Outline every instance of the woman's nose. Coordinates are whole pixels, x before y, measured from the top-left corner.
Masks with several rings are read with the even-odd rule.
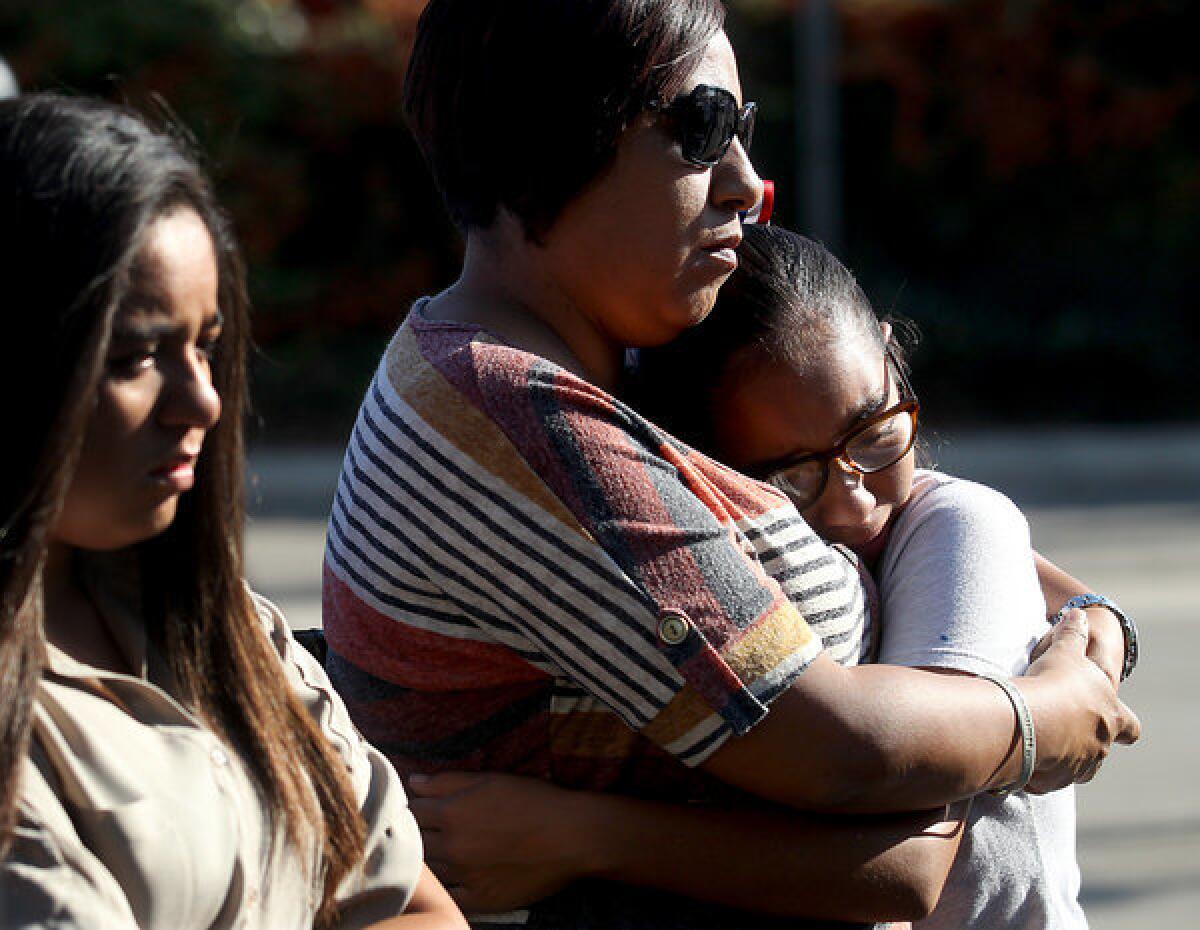
[[[725,211],[743,212],[751,209],[762,200],[764,183],[756,172],[740,139],[734,136],[723,158],[712,170],[712,194],[714,203]]]
[[[163,425],[208,430],[218,422],[221,410],[220,397],[214,385],[210,363],[206,355],[194,350],[187,359],[181,359],[173,366],[165,384],[160,406],[160,419]]]

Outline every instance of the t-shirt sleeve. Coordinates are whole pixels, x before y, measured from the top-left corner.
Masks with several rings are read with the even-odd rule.
[[[666,687],[644,709],[615,695],[613,706],[659,744],[688,760],[697,751],[706,757],[729,735],[744,733],[765,715],[767,705],[820,653],[822,643],[776,581],[764,569],[751,538],[758,528],[781,522],[791,524],[794,548],[808,548],[808,562],[849,599],[855,583],[845,562],[829,552],[785,502],[755,495],[768,493],[675,443],[628,408],[595,389],[550,367],[531,373],[531,400],[538,412],[542,435],[525,447],[527,458],[616,570],[613,578],[630,585],[639,604],[620,618],[606,617],[597,605],[590,624],[612,624],[593,656],[648,693],[660,683]],[[577,677],[583,672],[562,639],[546,639],[546,648]]]
[[[333,689],[319,661],[296,642],[277,606],[254,594],[255,606],[281,659],[293,689],[338,754],[345,761],[366,828],[364,855],[360,866],[346,877],[338,893],[339,908],[336,926],[340,930],[365,927],[403,912],[411,897],[422,870],[422,847],[418,827],[409,809],[404,789],[392,766],[378,751],[363,739],[352,724],[342,700]]]
[[[1038,584],[1027,522],[1015,505],[1001,493],[972,482],[931,474],[919,478],[913,500],[897,519],[878,570],[883,618],[880,661],[893,664],[953,668],[975,673],[1014,675],[1025,668],[1032,648],[1046,628],[1044,599]]]
[[[689,766],[700,764],[731,735],[744,733],[765,715],[768,705],[821,652],[821,641],[759,561],[757,535],[770,526],[814,564],[813,597],[838,589],[848,602],[858,596],[852,569],[820,543],[786,501],[741,478],[746,501],[729,494],[681,448],[610,396],[543,360],[469,340],[445,352],[415,348],[403,328],[362,407],[347,453],[330,524],[325,601],[338,613],[329,635],[338,654],[392,682],[386,658],[372,659],[365,646],[352,656],[349,629],[356,610],[416,629],[408,638],[423,647],[439,638],[472,644],[463,661],[489,662],[497,645],[531,668],[574,685]],[[345,590],[359,603],[347,609]]]

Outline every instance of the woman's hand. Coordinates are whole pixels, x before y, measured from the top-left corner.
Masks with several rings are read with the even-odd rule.
[[[588,840],[595,833],[586,825],[586,795],[562,789],[539,779],[499,774],[447,773],[429,776],[412,775],[408,781],[410,804],[422,831],[427,862],[466,913],[492,913],[529,905],[588,873]]]
[[[1016,681],[1027,701],[1033,715],[1038,744],[1037,768],[1029,786],[1030,791],[1041,793],[1092,779],[1102,763],[1113,742],[1131,744],[1140,737],[1140,721],[1118,697],[1111,679],[1085,655],[1089,640],[1087,616],[1078,609],[1069,611],[1053,631],[1047,648],[1030,666],[1025,676]]]
[[[426,841],[426,857],[461,907],[469,913],[497,912],[530,904],[584,876],[649,887],[766,914],[838,920],[869,921],[928,916],[936,904],[956,853],[967,806],[879,817],[815,818],[772,807],[729,808],[661,802],[559,788],[539,780],[508,775],[451,773],[410,779],[410,802]]]

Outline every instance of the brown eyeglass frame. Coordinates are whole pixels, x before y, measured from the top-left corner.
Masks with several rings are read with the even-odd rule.
[[[885,375],[890,383],[890,369],[894,369],[903,396],[908,396],[891,407],[874,415],[852,428],[837,445],[827,451],[783,458],[754,469],[754,477],[775,486],[775,477],[781,473],[808,462],[820,462],[823,466],[823,475],[812,500],[819,498],[828,480],[831,462],[839,459],[851,470],[861,475],[874,474],[893,466],[909,453],[915,444],[918,430],[920,404],[889,343],[885,348]],[[913,428],[908,445],[892,462],[874,469],[865,469],[845,456],[847,446],[857,437],[875,425],[902,412],[912,414]]]

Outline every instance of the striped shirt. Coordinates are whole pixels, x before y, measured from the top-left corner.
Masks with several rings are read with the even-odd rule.
[[[855,659],[862,648],[865,608],[855,569],[818,540],[781,495],[678,443],[611,395],[540,357],[501,344],[474,326],[425,320],[418,305],[394,337],[369,388],[348,447],[329,525],[322,596],[331,675],[363,733],[403,772],[477,768],[538,775],[568,786],[679,798],[681,786],[698,796],[712,788],[692,771],[733,735],[744,733],[764,716],[768,705],[821,652],[823,635]]]

